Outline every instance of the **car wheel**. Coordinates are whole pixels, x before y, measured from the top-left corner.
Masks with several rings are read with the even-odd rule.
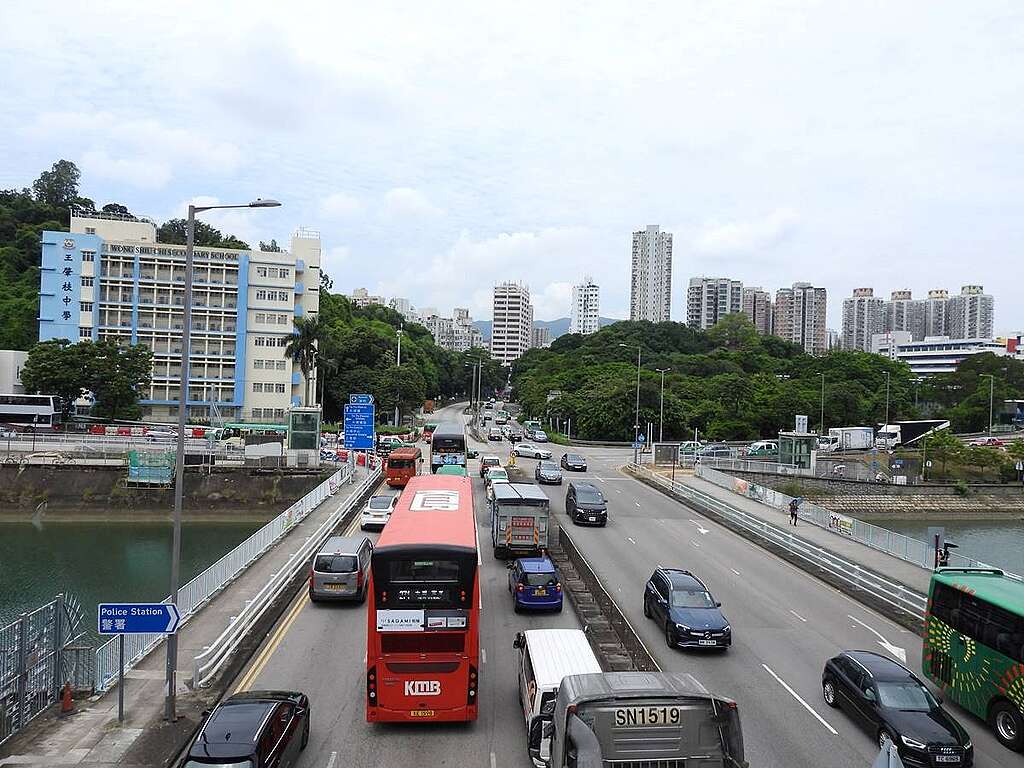
[[[561,613],[563,608],[563,604],[559,603],[555,610],[556,613]]]
[[[307,707],[306,718],[302,738],[300,745],[300,750],[304,750],[308,746],[310,727],[309,710]]]
[[[513,605],[513,607],[514,613],[518,614],[521,613],[521,609],[520,605],[518,601],[514,600]]]
[[[652,618],[652,614],[650,610],[649,603],[645,595],[643,602],[643,613],[644,617],[649,619]]]
[[[836,690],[834,681],[830,678],[826,678],[822,683],[823,697],[827,705],[834,708],[838,708],[838,704]]]
[[[878,739],[878,745],[880,749],[884,748],[887,741],[897,744],[895,737],[886,729],[879,730]]]
[[[673,648],[676,646],[676,640],[674,632],[670,623],[666,623],[665,628],[665,635],[666,643],[668,647]]]
[[[993,706],[990,715],[990,723],[997,738],[1004,747],[1016,751],[1024,750],[1024,718],[1019,710],[1012,704],[1006,701],[1000,701]]]

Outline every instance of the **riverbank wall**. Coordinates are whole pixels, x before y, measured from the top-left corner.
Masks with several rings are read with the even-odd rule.
[[[173,512],[174,486],[158,488],[127,487],[124,468],[45,466],[29,466],[0,468],[0,520],[14,521],[30,519],[35,515],[44,514],[49,521],[67,520],[74,521],[140,519],[148,518],[157,521],[169,518]],[[303,496],[329,476],[330,472],[252,474],[250,470],[232,469],[209,473],[187,472],[185,476],[184,515],[187,519],[215,522],[239,519],[239,514],[258,520],[279,513],[282,507]]]

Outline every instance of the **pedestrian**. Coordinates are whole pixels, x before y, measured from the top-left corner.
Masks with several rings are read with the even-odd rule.
[[[790,524],[797,526],[798,512],[799,500],[795,498],[791,500],[789,506],[790,520]]]

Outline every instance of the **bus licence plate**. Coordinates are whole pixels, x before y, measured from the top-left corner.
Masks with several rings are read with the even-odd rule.
[[[635,707],[619,707],[614,709],[614,725],[618,728],[648,727],[657,726],[678,726],[682,720],[681,709],[676,706],[637,706]]]
[[[434,710],[413,710],[409,712],[411,717],[432,717],[436,714]]]

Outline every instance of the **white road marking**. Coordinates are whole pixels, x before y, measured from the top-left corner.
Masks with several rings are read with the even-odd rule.
[[[482,663],[486,663],[486,650],[482,647],[480,651],[481,655],[481,659]]]
[[[853,616],[848,614],[849,618],[872,633],[878,638],[877,643],[902,663],[906,664],[906,652],[904,648],[895,645],[891,643],[880,633],[859,619]]]
[[[633,544],[636,545],[637,542],[631,537],[627,537],[627,540]]]
[[[802,622],[806,623],[807,619],[803,617],[791,609],[790,610],[789,612]]]
[[[690,522],[697,526],[698,531],[703,535],[705,535],[710,532],[709,529],[703,527],[700,522],[692,519],[689,519]]]
[[[735,575],[739,576],[741,575],[739,571],[735,569],[730,568],[730,569]]]
[[[333,768],[335,764],[337,757],[337,752],[333,751],[330,756],[329,760],[327,764],[327,768]]]
[[[496,766],[496,756],[494,752],[490,752],[490,768],[495,768]]]
[[[700,546],[698,542],[694,540],[690,540],[691,545],[695,547],[696,548],[700,548]]]
[[[621,494],[623,491],[620,489],[616,488],[615,490],[616,492]]]
[[[827,729],[834,735],[838,736],[838,732],[826,721],[801,697],[767,665],[762,663],[762,667],[788,692],[812,715]]]
[[[639,508],[641,506],[639,502],[635,502],[636,507]]]

